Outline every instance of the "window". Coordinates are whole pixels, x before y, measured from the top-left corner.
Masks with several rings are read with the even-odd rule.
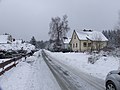
[[[86,41],[85,43],[84,41],[83,46],[86,47],[87,45]]]
[[[74,45],[73,43],[73,47],[74,49]]]
[[[76,48],[78,46],[77,42],[76,44]]]
[[[88,43],[88,47],[91,47],[91,43]]]
[[[74,35],[74,39],[76,39],[76,35]]]

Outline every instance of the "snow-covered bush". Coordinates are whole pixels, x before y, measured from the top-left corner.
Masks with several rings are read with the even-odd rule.
[[[100,53],[94,52],[92,52],[90,57],[88,57],[88,63],[94,64],[97,60],[99,60],[101,56]]]
[[[0,44],[0,49],[3,50],[7,51],[8,50],[16,50],[14,51],[21,50],[26,50],[27,52],[31,52],[30,51],[35,49],[35,46],[28,43],[24,43],[16,41],[15,41],[10,44]]]
[[[94,64],[99,58],[98,56],[92,56],[88,57],[88,63]]]

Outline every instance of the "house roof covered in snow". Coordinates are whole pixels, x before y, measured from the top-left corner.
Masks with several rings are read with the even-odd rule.
[[[102,32],[95,31],[91,30],[85,30],[81,31],[78,32],[77,30],[76,33],[78,36],[80,40],[86,40],[99,41],[108,41],[108,40],[102,33]]]
[[[19,40],[15,40],[13,43],[21,44],[23,41],[22,39],[17,39]]]
[[[65,39],[64,38],[64,43],[66,44],[70,44],[69,43],[71,39],[69,38]]]
[[[8,41],[8,35],[0,35],[0,43],[8,43],[9,39]]]

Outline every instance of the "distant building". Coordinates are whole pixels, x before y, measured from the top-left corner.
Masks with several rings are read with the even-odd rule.
[[[64,45],[64,49],[70,50],[70,44],[69,44],[71,39],[66,37],[64,37],[63,40]]]
[[[82,52],[86,51],[99,50],[107,46],[108,39],[100,32],[91,30],[84,30],[86,29],[83,30],[79,32],[78,32],[74,30],[73,35],[72,33],[72,37],[70,43],[70,44],[72,51],[77,51]]]
[[[0,44],[8,44],[12,43],[13,39],[11,35],[7,34],[3,34],[5,35],[0,35]]]
[[[25,43],[23,42],[26,42],[21,39],[17,39],[13,41],[13,43],[20,44]]]

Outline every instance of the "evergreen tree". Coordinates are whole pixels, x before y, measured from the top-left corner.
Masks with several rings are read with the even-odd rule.
[[[36,47],[36,40],[34,36],[33,36],[30,41],[30,43]]]

